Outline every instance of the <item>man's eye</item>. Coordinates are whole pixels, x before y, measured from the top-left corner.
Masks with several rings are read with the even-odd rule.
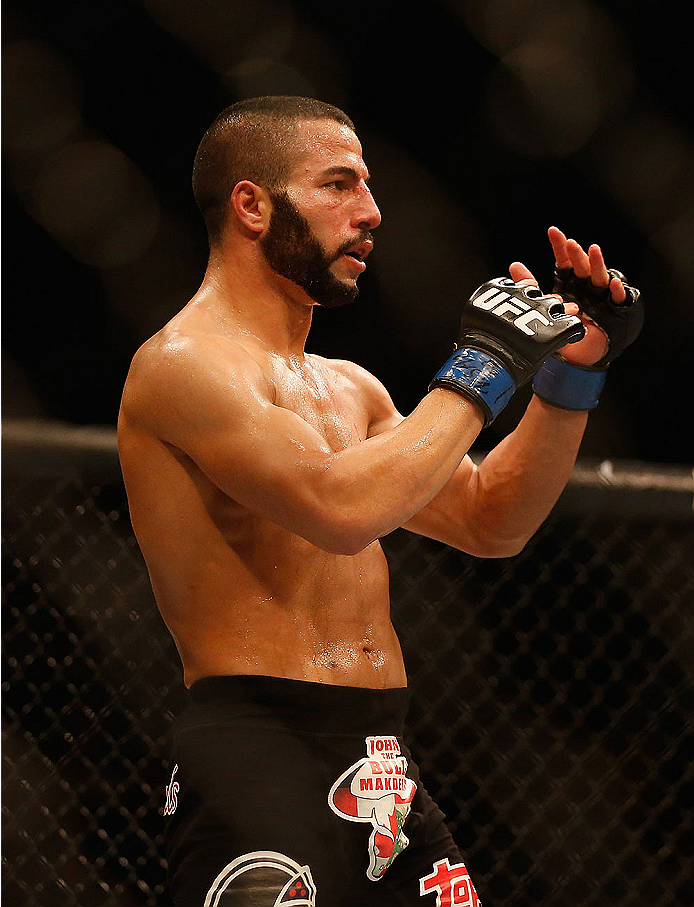
[[[346,184],[344,180],[337,180],[326,183],[326,187],[335,188],[342,191],[347,188]]]

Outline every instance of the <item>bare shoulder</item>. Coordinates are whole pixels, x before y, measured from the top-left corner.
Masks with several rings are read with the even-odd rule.
[[[212,417],[219,406],[226,406],[234,398],[254,396],[261,400],[272,392],[260,361],[236,338],[213,333],[180,331],[168,326],[143,344],[134,355],[124,388],[121,406],[121,416],[162,437],[162,426],[170,426],[175,420],[198,421],[205,413]]]

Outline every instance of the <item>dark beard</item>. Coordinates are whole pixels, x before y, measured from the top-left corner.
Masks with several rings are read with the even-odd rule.
[[[302,287],[313,301],[325,307],[337,307],[353,302],[360,292],[356,286],[344,283],[334,276],[329,266],[359,239],[354,240],[339,249],[335,255],[329,258],[314,235],[309,224],[289,198],[286,192],[270,193],[273,209],[268,230],[260,242],[268,264],[277,273]]]

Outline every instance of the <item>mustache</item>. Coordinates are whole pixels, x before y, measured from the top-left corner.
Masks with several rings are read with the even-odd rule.
[[[334,254],[331,258],[330,263],[336,261],[344,254],[355,246],[368,241],[373,243],[373,237],[371,231],[367,230],[364,230],[351,239],[341,244]]]

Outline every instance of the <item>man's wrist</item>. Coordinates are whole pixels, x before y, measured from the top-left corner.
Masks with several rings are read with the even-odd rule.
[[[484,427],[488,426],[505,406],[515,391],[515,384],[508,372],[496,358],[486,351],[474,348],[464,347],[456,350],[438,372],[429,386],[429,390],[438,387],[444,387],[455,391],[478,405],[484,416]]]
[[[550,357],[536,374],[533,381],[533,392],[547,404],[567,410],[588,411],[597,407],[606,377],[606,371],[592,370],[575,365],[559,357]]]

